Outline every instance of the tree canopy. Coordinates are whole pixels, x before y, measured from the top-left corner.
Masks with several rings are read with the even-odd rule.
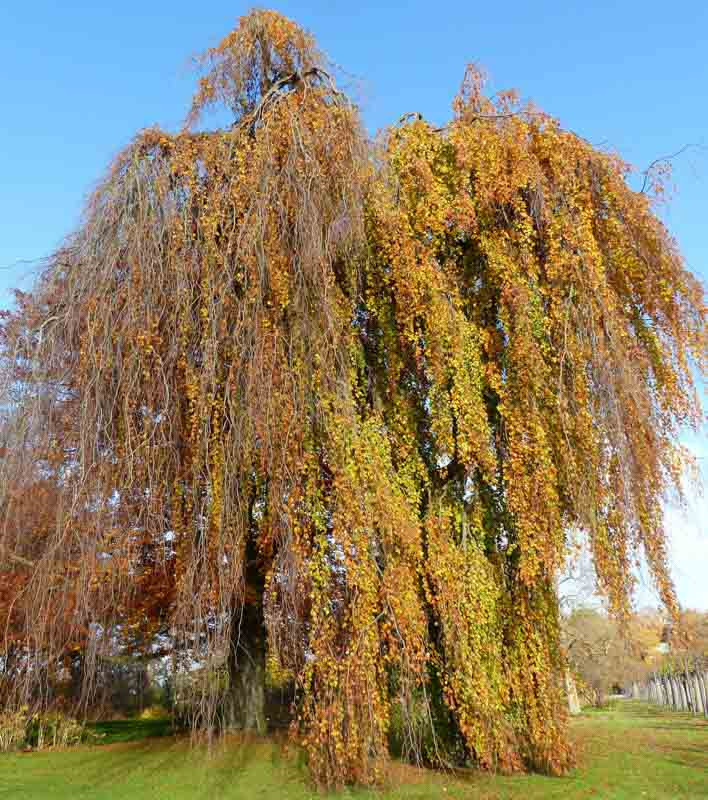
[[[702,421],[691,370],[706,368],[704,294],[653,208],[654,192],[634,191],[626,180],[631,169],[508,92],[488,98],[480,70],[469,67],[446,127],[437,128],[413,113],[370,142],[355,105],[336,88],[331,67],[309,34],[275,11],[254,11],[203,58],[203,75],[182,131],[143,130],[115,160],[88,203],[80,226],[52,256],[34,288],[3,321],[3,418],[0,475],[0,622],[3,632],[2,702],[51,701],[50,682],[73,652],[82,654],[85,699],[102,654],[116,647],[163,648],[178,671],[228,669],[228,681],[203,680],[191,719],[196,727],[263,726],[258,684],[271,661],[292,676],[297,689],[294,729],[307,749],[313,777],[324,785],[376,781],[386,760],[392,715],[401,720],[404,755],[436,763],[467,760],[488,768],[562,771],[569,766],[556,583],[571,531],[582,530],[590,542],[600,589],[620,617],[631,605],[634,561],[643,553],[669,611],[678,607],[667,566],[662,502],[668,491],[679,491],[687,457],[677,439],[682,428]],[[210,129],[201,120],[212,106],[230,110],[232,125]]]

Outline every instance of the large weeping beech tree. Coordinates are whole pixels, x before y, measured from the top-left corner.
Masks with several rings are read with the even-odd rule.
[[[572,760],[565,738],[565,706],[555,584],[571,531],[584,531],[592,549],[600,589],[620,617],[630,607],[635,560],[643,554],[669,610],[677,606],[667,566],[661,504],[668,490],[679,490],[686,459],[677,441],[681,427],[701,421],[691,371],[704,368],[705,312],[702,290],[652,209],[652,197],[628,187],[627,166],[506,93],[487,99],[479,71],[468,69],[449,124],[441,129],[412,114],[372,144],[310,35],[275,12],[255,11],[205,57],[203,76],[184,129],[175,134],[148,128],[119,155],[91,198],[79,228],[50,259],[39,281],[3,324],[3,432],[0,545],[3,703],[50,702],[52,676],[77,659],[86,699],[102,655],[121,641],[134,649],[168,641],[175,670],[204,676],[191,712],[195,728],[264,728],[263,683],[268,662],[290,672],[297,688],[293,728],[307,750],[314,779],[325,785],[377,781],[387,760],[390,719],[397,719],[404,755],[439,763],[459,759],[489,768],[563,771]],[[229,113],[225,127],[199,127],[212,105]]]

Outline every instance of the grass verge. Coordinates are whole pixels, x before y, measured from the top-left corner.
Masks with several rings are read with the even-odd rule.
[[[97,733],[104,734],[101,744],[57,751],[0,755],[0,800],[192,800],[227,800],[259,798],[278,800],[303,800],[324,797],[310,787],[302,762],[273,740],[228,739],[209,753],[171,735],[169,723],[162,720],[106,723],[96,726]],[[346,790],[335,797],[386,800],[457,798],[461,800],[525,800],[590,798],[612,800],[670,800],[708,798],[708,721],[626,700],[603,712],[594,712],[573,720],[572,735],[578,749],[579,767],[567,778],[550,778],[537,775],[493,776],[471,771],[459,775],[437,774],[400,765],[392,770],[392,787],[382,791]]]

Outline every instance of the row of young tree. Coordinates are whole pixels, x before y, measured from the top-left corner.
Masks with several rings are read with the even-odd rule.
[[[689,711],[695,714],[703,714],[708,717],[708,672],[703,665],[694,665],[690,668],[686,663],[682,670],[676,670],[652,675],[645,684],[632,686],[632,696],[657,704],[667,706],[676,711]]]
[[[177,684],[190,686],[189,721],[195,729],[266,728],[266,679],[274,673],[292,685],[293,733],[306,749],[314,779],[324,785],[380,780],[395,727],[401,754],[422,763],[469,763],[488,768],[563,771],[573,762],[566,732],[565,668],[556,583],[573,531],[583,531],[590,542],[600,590],[617,620],[630,614],[635,556],[643,553],[670,616],[679,612],[667,566],[662,501],[680,488],[688,459],[678,435],[703,419],[692,376],[704,369],[706,336],[704,292],[653,209],[662,185],[654,171],[634,191],[629,167],[507,91],[488,98],[480,70],[468,68],[449,123],[441,128],[412,113],[371,142],[356,108],[334,83],[332,67],[305,30],[273,11],[255,11],[204,58],[204,72],[183,130],[144,130],[116,159],[88,202],[81,225],[50,258],[36,285],[3,320],[0,374],[0,700],[5,708],[51,705],[68,679],[80,714],[97,696],[106,662],[124,656],[167,659]],[[224,127],[203,122],[212,108],[230,117]]]
[[[666,636],[670,641],[668,650],[655,666],[650,673],[638,679],[632,684],[630,693],[634,697],[677,710],[687,711],[708,716],[708,612],[688,611],[681,616],[681,628],[677,636]]]
[[[698,694],[703,673],[708,667],[708,612],[684,610],[675,621],[655,609],[644,609],[621,621],[614,620],[599,608],[586,606],[574,609],[562,618],[563,643],[568,655],[568,662],[584,705],[604,706],[609,695],[621,693],[627,696],[680,707],[703,710],[703,702],[694,696],[693,682],[698,679]]]

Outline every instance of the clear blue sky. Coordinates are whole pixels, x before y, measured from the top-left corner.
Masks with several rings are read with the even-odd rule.
[[[674,174],[678,192],[663,213],[694,272],[708,278],[708,4],[698,1],[669,3],[637,0],[586,2],[458,2],[332,2],[280,2],[273,6],[312,31],[331,58],[359,80],[365,122],[372,132],[412,110],[438,123],[446,119],[467,62],[476,61],[488,69],[494,90],[514,87],[585,138],[614,150],[641,167],[690,143],[699,144],[676,159]],[[10,303],[9,286],[30,285],[33,263],[50,252],[77,222],[83,200],[108,163],[138,129],[157,123],[169,129],[180,125],[194,87],[188,57],[218,42],[250,6],[236,2],[136,2],[5,0],[0,21],[0,306]],[[708,608],[708,506],[705,499],[696,498],[686,520],[672,518],[675,571],[683,603]],[[706,471],[706,438],[691,441]]]

